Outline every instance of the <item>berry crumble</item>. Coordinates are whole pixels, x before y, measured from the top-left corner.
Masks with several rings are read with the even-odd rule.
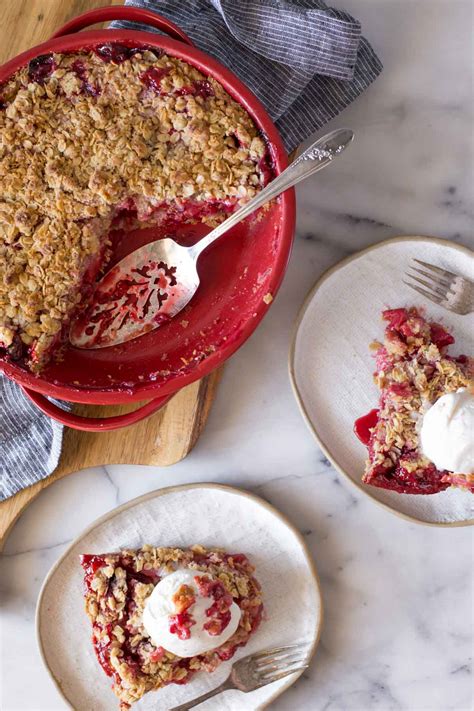
[[[453,486],[463,487],[474,493],[474,475],[440,470],[422,452],[420,442],[420,423],[426,410],[444,395],[473,387],[474,360],[465,355],[453,356],[448,353],[448,347],[454,343],[454,337],[440,324],[428,321],[416,307],[384,310],[382,316],[386,323],[384,343],[377,342],[371,343],[371,349],[375,352],[376,368],[374,379],[381,392],[379,407],[355,422],[355,433],[369,449],[369,456],[363,478],[364,483],[407,494],[434,494]]]
[[[33,372],[40,371],[63,342],[67,342],[69,321],[88,301],[97,278],[110,257],[109,229],[124,219],[157,223],[204,222],[214,225],[255,194],[273,175],[268,147],[248,114],[214,79],[205,76],[189,64],[152,48],[134,47],[111,43],[87,52],[43,55],[33,60],[0,87],[0,353],[27,366]]]
[[[100,555],[83,555],[80,560],[84,570],[84,590],[86,611],[92,623],[92,639],[97,657],[105,673],[113,679],[113,689],[120,701],[120,708],[124,711],[148,691],[158,689],[170,683],[186,684],[197,671],[213,672],[221,662],[231,658],[239,646],[244,646],[260,624],[263,609],[260,585],[253,576],[254,568],[244,554],[229,554],[221,550],[209,549],[196,545],[188,549],[160,548],[145,545],[140,549]],[[230,620],[229,609],[235,605],[239,611],[238,624],[234,633],[222,644],[217,643],[211,650],[194,656],[178,656],[153,643],[144,623],[144,613],[148,600],[160,582],[182,573],[194,582],[199,593],[208,599],[206,634],[211,641],[226,628]],[[193,615],[196,590],[185,584],[181,584],[171,599],[174,613],[169,619],[169,633],[181,640],[192,638],[196,620]]]

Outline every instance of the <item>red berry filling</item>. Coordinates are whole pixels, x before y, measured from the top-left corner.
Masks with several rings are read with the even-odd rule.
[[[108,43],[103,45],[98,46],[94,50],[101,60],[108,63],[120,64],[129,59],[136,54],[142,52],[146,48],[132,47],[116,43]]]
[[[395,491],[399,493],[414,494],[434,494],[443,491],[449,487],[450,483],[442,481],[446,471],[440,471],[432,464],[422,469],[418,468],[413,471],[409,471],[399,463],[401,459],[406,462],[416,458],[416,453],[403,449],[400,455],[400,459],[390,467],[386,467],[379,465],[374,467],[371,474],[370,484],[383,488]],[[372,443],[372,439],[369,443],[369,448]]]
[[[435,323],[431,323],[431,339],[440,350],[455,342],[454,337],[446,331],[443,327]]]
[[[81,60],[77,60],[72,64],[72,68],[75,73],[82,82],[82,90],[86,93],[92,96],[99,96],[100,90],[98,86],[92,84],[88,81],[87,72],[86,68],[84,64]]]
[[[180,640],[190,639],[191,634],[190,628],[196,623],[193,617],[187,611],[195,602],[194,590],[190,586],[183,584],[172,597],[172,600],[178,613],[169,617],[170,623],[169,629],[172,634],[176,634]]]
[[[368,446],[370,439],[372,430],[375,426],[378,420],[378,409],[372,409],[369,413],[357,419],[354,424],[354,432],[359,439],[364,445]]]
[[[169,617],[170,624],[169,629],[170,633],[175,634],[182,640],[186,640],[190,638],[191,634],[190,628],[197,623],[188,612],[183,612]]]
[[[98,569],[103,568],[106,564],[104,559],[102,556],[90,555],[85,554],[80,556],[80,561],[85,573],[84,580],[87,589],[90,590],[90,585],[94,576]]]
[[[150,660],[154,663],[160,662],[162,660],[166,653],[163,647],[159,646],[161,647],[156,647],[156,649],[150,653]]]
[[[39,84],[43,84],[56,67],[52,53],[47,55],[41,55],[33,59],[29,62],[28,75],[30,81],[35,82]]]
[[[172,70],[169,68],[158,68],[152,67],[143,72],[140,75],[140,79],[144,84],[147,88],[152,90],[159,94],[161,91],[161,82],[164,76],[166,76]]]
[[[196,576],[195,581],[200,593],[205,597],[212,597],[214,602],[206,611],[206,616],[211,619],[204,624],[204,629],[212,636],[220,635],[230,622],[231,618],[230,608],[233,602],[233,598],[226,590],[221,582],[217,580],[213,580],[207,576]]]
[[[181,88],[176,91],[176,94],[180,96],[186,95],[199,96],[204,99],[209,97],[214,96],[215,92],[211,84],[208,80],[195,80],[190,86],[186,86]]]
[[[382,316],[384,320],[388,321],[389,327],[392,329],[399,329],[406,321],[408,317],[408,311],[404,308],[400,308],[398,309],[388,309],[382,312]]]
[[[120,64],[137,54],[146,51],[152,52],[157,57],[161,57],[162,51],[153,47],[147,46],[139,47],[129,46],[118,43],[108,43],[99,46],[94,49],[95,52],[100,59],[106,63]]]

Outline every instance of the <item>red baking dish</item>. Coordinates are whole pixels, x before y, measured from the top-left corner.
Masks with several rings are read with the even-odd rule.
[[[18,364],[0,358],[0,371],[19,384],[40,409],[69,427],[96,431],[111,429],[132,424],[162,407],[179,389],[204,376],[219,366],[242,345],[261,321],[280,285],[289,257],[295,228],[295,199],[293,190],[288,190],[262,214],[239,225],[200,259],[201,287],[183,314],[151,333],[117,347],[87,351],[68,347],[63,362],[51,364],[37,377]],[[33,58],[46,53],[84,50],[112,41],[131,46],[152,46],[183,60],[220,82],[230,95],[247,110],[267,141],[276,175],[287,166],[287,157],[277,130],[259,101],[232,72],[193,46],[191,40],[174,24],[153,12],[133,7],[105,7],[85,13],[66,24],[50,40],[23,53],[0,67],[0,84]],[[99,404],[118,404],[152,399],[145,406],[119,417],[87,419],[66,412],[50,401],[48,396],[76,403]],[[104,29],[76,33],[88,25],[116,19],[137,21],[166,32],[169,36],[141,31]],[[149,234],[128,232],[123,238],[120,249],[127,254],[142,243],[158,237],[156,229],[150,227]],[[208,230],[202,226],[187,227],[175,236],[189,245]]]

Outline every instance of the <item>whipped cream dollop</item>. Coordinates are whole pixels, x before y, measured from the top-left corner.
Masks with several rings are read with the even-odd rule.
[[[180,657],[190,657],[211,651],[224,643],[236,632],[242,612],[219,580],[210,575],[192,569],[179,569],[161,579],[146,601],[142,619],[144,627],[154,644]]]
[[[426,412],[423,417],[420,432],[420,441],[423,454],[434,463],[439,470],[447,470],[455,473],[470,474],[474,473],[474,393],[465,387],[454,392],[448,393],[440,397]]]

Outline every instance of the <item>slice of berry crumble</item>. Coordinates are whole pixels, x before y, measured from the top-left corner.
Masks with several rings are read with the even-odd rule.
[[[448,347],[454,343],[454,337],[440,324],[428,321],[416,307],[385,310],[382,315],[386,323],[384,343],[374,342],[370,348],[375,351],[376,364],[375,381],[381,392],[379,407],[355,422],[355,433],[368,448],[369,456],[363,478],[364,483],[402,493],[417,494],[432,494],[440,492],[451,486],[461,486],[474,492],[474,475],[438,469],[423,453],[420,442],[420,426],[425,412],[444,395],[473,387],[474,361],[465,355],[455,356],[448,354]]]
[[[138,550],[123,550],[117,553],[80,556],[84,572],[84,593],[87,613],[92,623],[92,639],[97,657],[105,673],[113,679],[113,689],[120,701],[120,708],[124,710],[150,690],[156,690],[170,683],[186,684],[197,671],[213,672],[221,662],[231,658],[237,647],[245,645],[260,623],[263,609],[260,585],[253,576],[254,568],[244,554],[229,554],[221,550],[209,549],[196,545],[188,549],[159,548],[146,545]],[[168,579],[180,577],[191,584],[178,583],[174,593],[161,603],[170,612],[168,634],[175,636],[175,645],[190,643],[198,626],[198,617],[195,602],[198,595],[207,601],[200,612],[208,621],[200,631],[201,637],[208,636],[207,647],[214,641],[213,648],[201,654],[179,656],[153,641],[147,631],[149,627],[144,613],[151,596],[160,582]],[[235,631],[222,645],[216,637],[230,624],[229,610],[234,607],[237,611]],[[157,612],[148,605],[149,616]]]

